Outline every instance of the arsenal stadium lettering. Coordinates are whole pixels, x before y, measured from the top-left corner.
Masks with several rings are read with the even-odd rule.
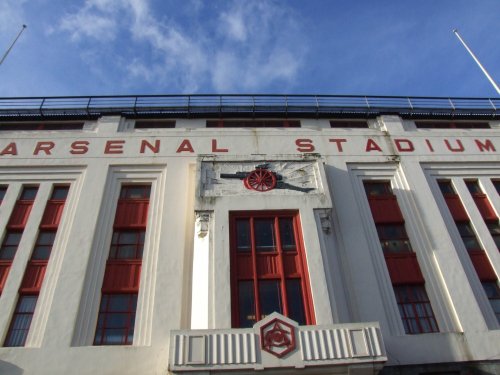
[[[200,138],[179,138],[175,137],[147,139],[136,138],[124,139],[103,139],[95,138],[72,140],[65,139],[45,140],[0,141],[0,157],[62,157],[112,155],[133,156],[219,154],[223,153],[238,154],[253,154],[257,152],[276,154],[308,153],[385,155],[404,154],[450,154],[473,153],[496,153],[498,145],[498,140],[494,138],[457,137],[415,138],[398,138],[376,137],[329,138],[321,137],[284,140],[281,136],[278,143],[274,137],[261,137],[256,142],[254,138],[247,140],[243,137],[233,137],[227,136],[220,139]]]

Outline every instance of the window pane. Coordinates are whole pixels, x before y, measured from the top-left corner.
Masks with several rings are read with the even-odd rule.
[[[64,200],[68,197],[67,196],[69,190],[69,187],[67,186],[55,186],[54,188],[50,199],[53,200]]]
[[[287,303],[289,315],[289,318],[299,323],[299,325],[305,325],[306,321],[304,309],[302,292],[301,283],[300,279],[290,279],[286,281],[287,300],[288,299]]]
[[[239,316],[239,326],[242,328],[248,328],[253,326],[256,321],[254,297],[253,282],[251,281],[240,281],[238,284]]]
[[[130,185],[128,186],[123,186],[121,191],[120,194],[120,198],[125,199],[145,199],[149,198],[150,194],[150,186],[148,185]]]
[[[398,286],[394,286],[394,290],[400,313],[406,333],[411,334],[433,332],[437,332],[438,328],[432,310],[427,294],[423,285],[400,285]]]
[[[256,247],[256,251],[275,251],[274,223],[274,219],[255,219],[254,224],[254,231]]]
[[[477,180],[469,180],[465,182],[468,189],[471,194],[482,194],[482,193],[481,189]]]
[[[249,219],[237,219],[236,222],[236,229],[237,251],[250,251],[251,249],[250,230],[250,226]]]
[[[467,222],[463,223],[457,222],[457,227],[461,236],[475,236],[475,233],[470,223]]]
[[[38,187],[24,187],[21,194],[20,199],[21,200],[34,200],[36,196],[38,189]]]
[[[1,202],[4,198],[7,190],[7,187],[5,186],[0,186],[0,200]]]
[[[392,195],[392,192],[389,181],[385,181],[375,182],[365,181],[364,185],[365,189],[367,195],[372,197],[377,196],[383,196]]]
[[[279,221],[280,238],[281,242],[282,250],[287,251],[292,251],[296,250],[294,231],[293,224],[293,218],[280,218]]]
[[[279,280],[266,280],[262,281],[259,281],[259,299],[261,310],[261,320],[273,312],[283,313]]]
[[[118,312],[119,311],[128,311],[129,309],[129,302],[130,298],[129,295],[110,295],[108,307],[108,311]]]
[[[133,327],[135,323],[135,313],[137,298],[136,294],[106,294],[102,296],[99,314],[94,341],[94,345],[124,345],[131,344],[133,339]]]
[[[22,234],[21,232],[10,232],[6,234],[6,236],[4,242],[5,245],[13,246],[17,246],[19,244]]]
[[[441,191],[443,195],[454,195],[455,193],[455,192],[451,183],[451,181],[447,180],[442,180],[437,182]]]

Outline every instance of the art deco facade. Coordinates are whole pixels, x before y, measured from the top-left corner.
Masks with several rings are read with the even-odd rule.
[[[467,374],[500,372],[500,223],[500,128],[498,99],[308,96],[205,96],[0,98],[0,374],[245,374],[257,371],[263,374]]]

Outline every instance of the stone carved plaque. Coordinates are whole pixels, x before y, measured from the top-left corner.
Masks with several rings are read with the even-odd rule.
[[[314,194],[318,192],[319,186],[318,182],[319,176],[317,161],[255,161],[253,162],[202,162],[201,169],[201,196],[208,196],[265,194],[282,195],[293,195]]]

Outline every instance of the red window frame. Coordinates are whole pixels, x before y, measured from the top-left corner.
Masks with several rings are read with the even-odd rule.
[[[230,225],[231,283],[232,305],[232,327],[249,327],[272,311],[264,311],[278,306],[282,314],[296,320],[301,324],[315,324],[314,309],[311,296],[299,216],[297,211],[237,211],[229,213]],[[248,223],[248,229],[238,228],[239,223]],[[248,313],[245,318],[240,317],[246,308]],[[273,242],[272,246],[268,245],[271,238]],[[296,303],[291,303],[292,295]],[[238,244],[238,237],[243,243]]]
[[[137,184],[128,184],[121,187],[113,228],[113,233],[102,288],[102,294],[94,340],[94,345],[132,345],[133,339],[140,275],[146,228],[146,221],[151,185]],[[126,298],[128,302],[124,306],[117,308],[113,300]],[[133,209],[138,205],[142,209]],[[123,215],[128,215],[125,221]],[[123,210],[123,207],[132,208]]]
[[[414,334],[438,332],[439,331],[437,323],[435,319],[431,305],[425,289],[424,285],[420,284],[407,284],[394,286],[394,291],[400,314],[405,330],[406,334]]]
[[[365,180],[363,184],[369,202],[384,199],[378,206],[370,204],[371,213],[376,227],[379,240],[383,251],[386,264],[396,298],[396,301],[406,334],[415,334],[439,331],[430,302],[425,289],[425,282],[416,257],[406,231],[404,219],[400,211],[396,197],[393,193],[389,180]],[[397,211],[400,215],[379,214],[385,211]],[[386,217],[394,217],[393,221],[387,221]]]

